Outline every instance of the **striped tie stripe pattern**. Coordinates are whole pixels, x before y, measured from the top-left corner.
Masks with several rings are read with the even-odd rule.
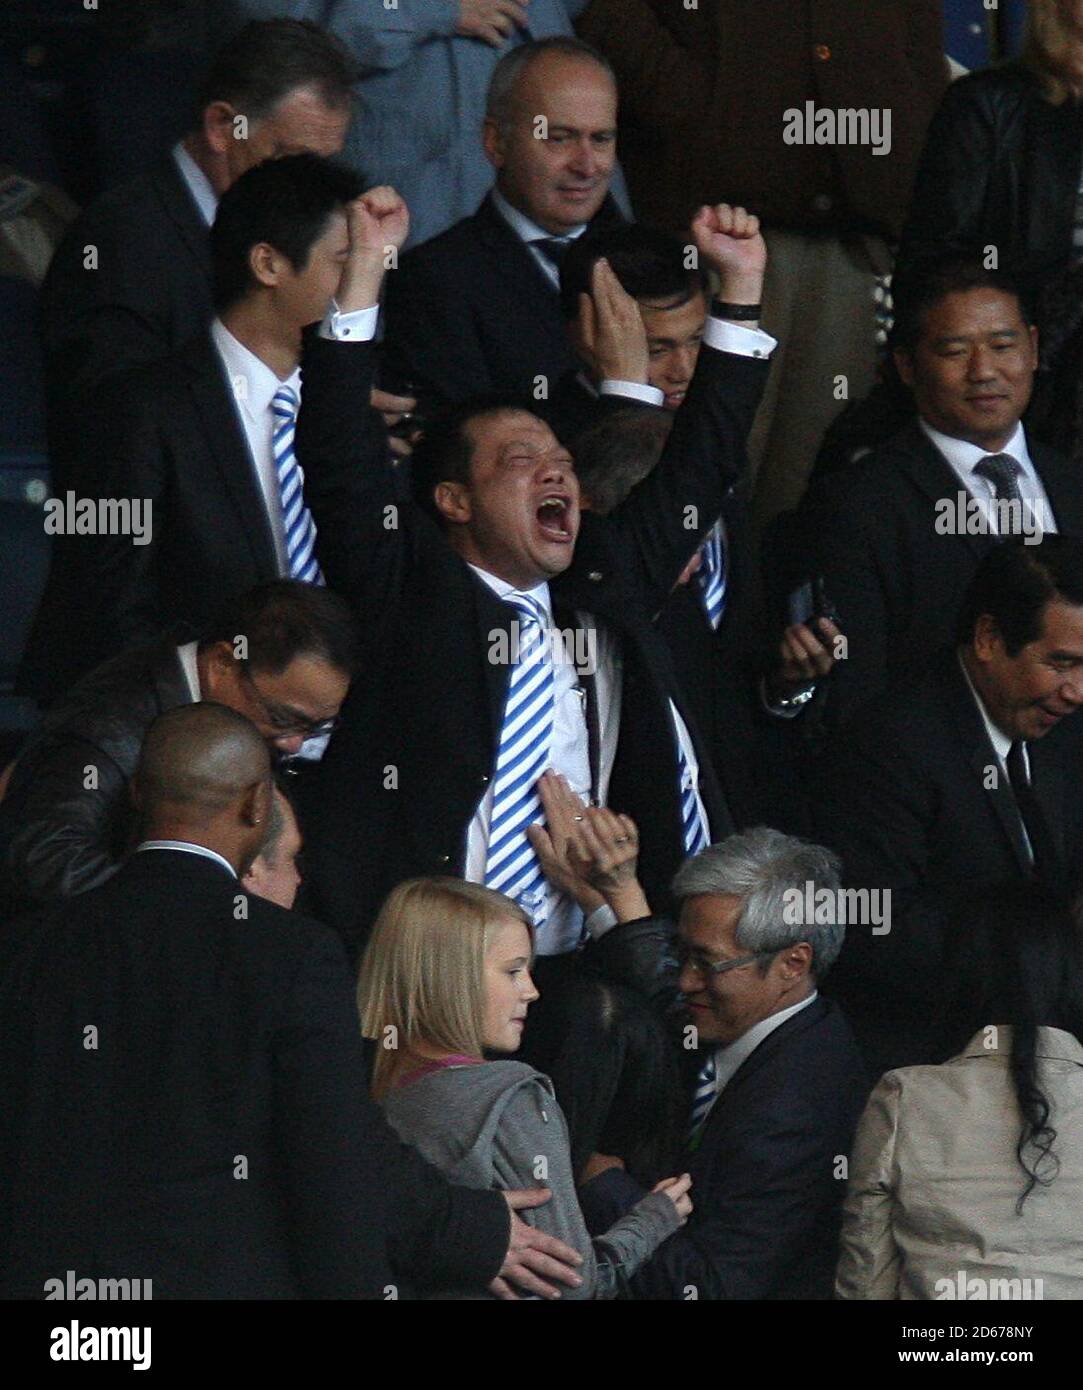
[[[717,1072],[713,1050],[697,1073],[696,1081],[691,1108],[688,1135],[689,1147],[695,1147],[706,1119],[715,1098]]]
[[[513,898],[532,918],[536,927],[541,925],[547,884],[536,854],[525,833],[528,826],[542,819],[542,805],[535,789],[537,781],[549,765],[554,723],[555,681],[552,658],[545,635],[545,615],[535,600],[523,595],[511,595],[506,601],[516,609],[518,620],[518,653],[510,671],[494,781],[484,884]]]
[[[316,530],[311,514],[304,502],[302,472],[294,451],[294,439],[299,397],[292,388],[283,385],[272,398],[272,411],[275,423],[272,443],[280,493],[290,578],[322,585],[325,581],[314,553]]]
[[[680,789],[683,845],[687,857],[694,857],[709,845],[709,839],[697,799],[696,789],[684,748],[678,739],[678,770],[680,781]]]
[[[701,601],[712,630],[718,630],[724,610],[726,590],[725,561],[720,520],[712,528],[700,549],[701,565],[695,576],[699,585]]]

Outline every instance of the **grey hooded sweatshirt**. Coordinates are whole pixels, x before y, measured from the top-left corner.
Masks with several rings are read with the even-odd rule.
[[[577,1249],[585,1261],[578,1271],[584,1281],[579,1289],[562,1288],[563,1299],[615,1298],[624,1283],[680,1225],[675,1205],[664,1193],[649,1194],[602,1236],[590,1238],[577,1200],[566,1120],[555,1098],[550,1079],[523,1063],[508,1060],[449,1066],[411,1081],[389,1094],[384,1101],[387,1118],[398,1134],[452,1181],[471,1188],[504,1190],[544,1185],[553,1191],[548,1204],[519,1213],[526,1222]]]

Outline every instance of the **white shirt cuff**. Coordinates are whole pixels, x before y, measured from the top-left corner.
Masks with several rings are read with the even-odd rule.
[[[662,406],[665,398],[663,390],[647,384],[616,379],[602,381],[599,390],[599,395],[619,396],[634,399],[653,406]]]
[[[591,937],[597,940],[618,924],[618,920],[612,908],[607,904],[603,903],[586,918],[584,925]]]
[[[378,305],[346,313],[340,311],[336,303],[333,301],[319,329],[319,336],[329,340],[355,342],[370,341],[375,338],[379,309]]]
[[[763,358],[770,356],[777,345],[777,340],[762,330],[749,328],[733,321],[724,320],[712,315],[707,318],[704,333],[704,342],[713,348],[736,355]]]

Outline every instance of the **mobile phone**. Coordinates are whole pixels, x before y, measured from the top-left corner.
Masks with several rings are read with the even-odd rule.
[[[841,627],[841,623],[836,609],[826,592],[825,582],[822,576],[817,576],[792,590],[787,600],[788,625],[802,624],[808,626],[825,646],[831,642],[819,625],[822,619],[827,619]]]

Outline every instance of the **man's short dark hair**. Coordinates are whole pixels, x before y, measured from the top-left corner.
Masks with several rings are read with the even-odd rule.
[[[981,257],[953,252],[921,260],[893,278],[894,323],[891,335],[891,346],[911,355],[915,352],[924,329],[924,315],[948,295],[978,289],[992,289],[1013,297],[1018,301],[1023,319],[1029,325],[1035,321],[1030,306],[1018,283],[1006,272],[986,267]]]
[[[296,580],[278,579],[255,586],[226,607],[217,621],[204,633],[203,646],[222,641],[234,645],[240,637],[245,638],[248,664],[253,671],[270,675],[281,674],[298,657],[314,658],[351,677],[357,672],[360,636],[352,612],[343,598],[324,587]]]
[[[570,321],[578,315],[580,293],[591,293],[591,275],[597,259],[606,258],[623,289],[636,300],[655,300],[668,309],[683,306],[698,293],[707,293],[707,279],[698,264],[688,267],[685,243],[672,234],[640,224],[632,223],[599,228],[586,233],[572,244],[565,255],[560,272],[560,301],[564,317]]]
[[[248,264],[250,249],[262,242],[270,243],[298,272],[304,268],[314,244],[326,230],[332,214],[363,192],[362,178],[348,168],[328,159],[305,153],[269,160],[247,170],[223,195],[211,231],[211,245],[214,304],[219,315],[242,297],[254,283]]]
[[[659,461],[674,421],[674,413],[645,405],[627,407],[610,413],[577,436],[573,446],[576,470],[582,490],[592,511],[605,516],[622,503],[635,486],[649,474]]]
[[[435,504],[434,491],[441,482],[455,482],[468,485],[474,446],[467,429],[474,421],[490,416],[511,413],[535,414],[531,404],[516,396],[496,394],[471,398],[444,410],[429,423],[422,438],[414,447],[410,462],[411,490],[415,503],[442,526],[444,519]]]
[[[356,65],[342,42],[313,21],[277,18],[250,22],[220,48],[199,88],[198,109],[200,115],[210,103],[223,100],[253,121],[263,120],[291,91],[313,88],[323,103],[333,110],[347,109],[351,103],[353,87],[358,77]]]
[[[1027,544],[1024,538],[1014,537],[999,544],[984,557],[965,593],[957,627],[957,643],[964,646],[972,641],[978,619],[985,614],[994,620],[1008,655],[1014,657],[1023,647],[1041,637],[1046,605],[1056,600],[1083,607],[1083,541],[1063,535],[1046,533],[1038,543]]]

